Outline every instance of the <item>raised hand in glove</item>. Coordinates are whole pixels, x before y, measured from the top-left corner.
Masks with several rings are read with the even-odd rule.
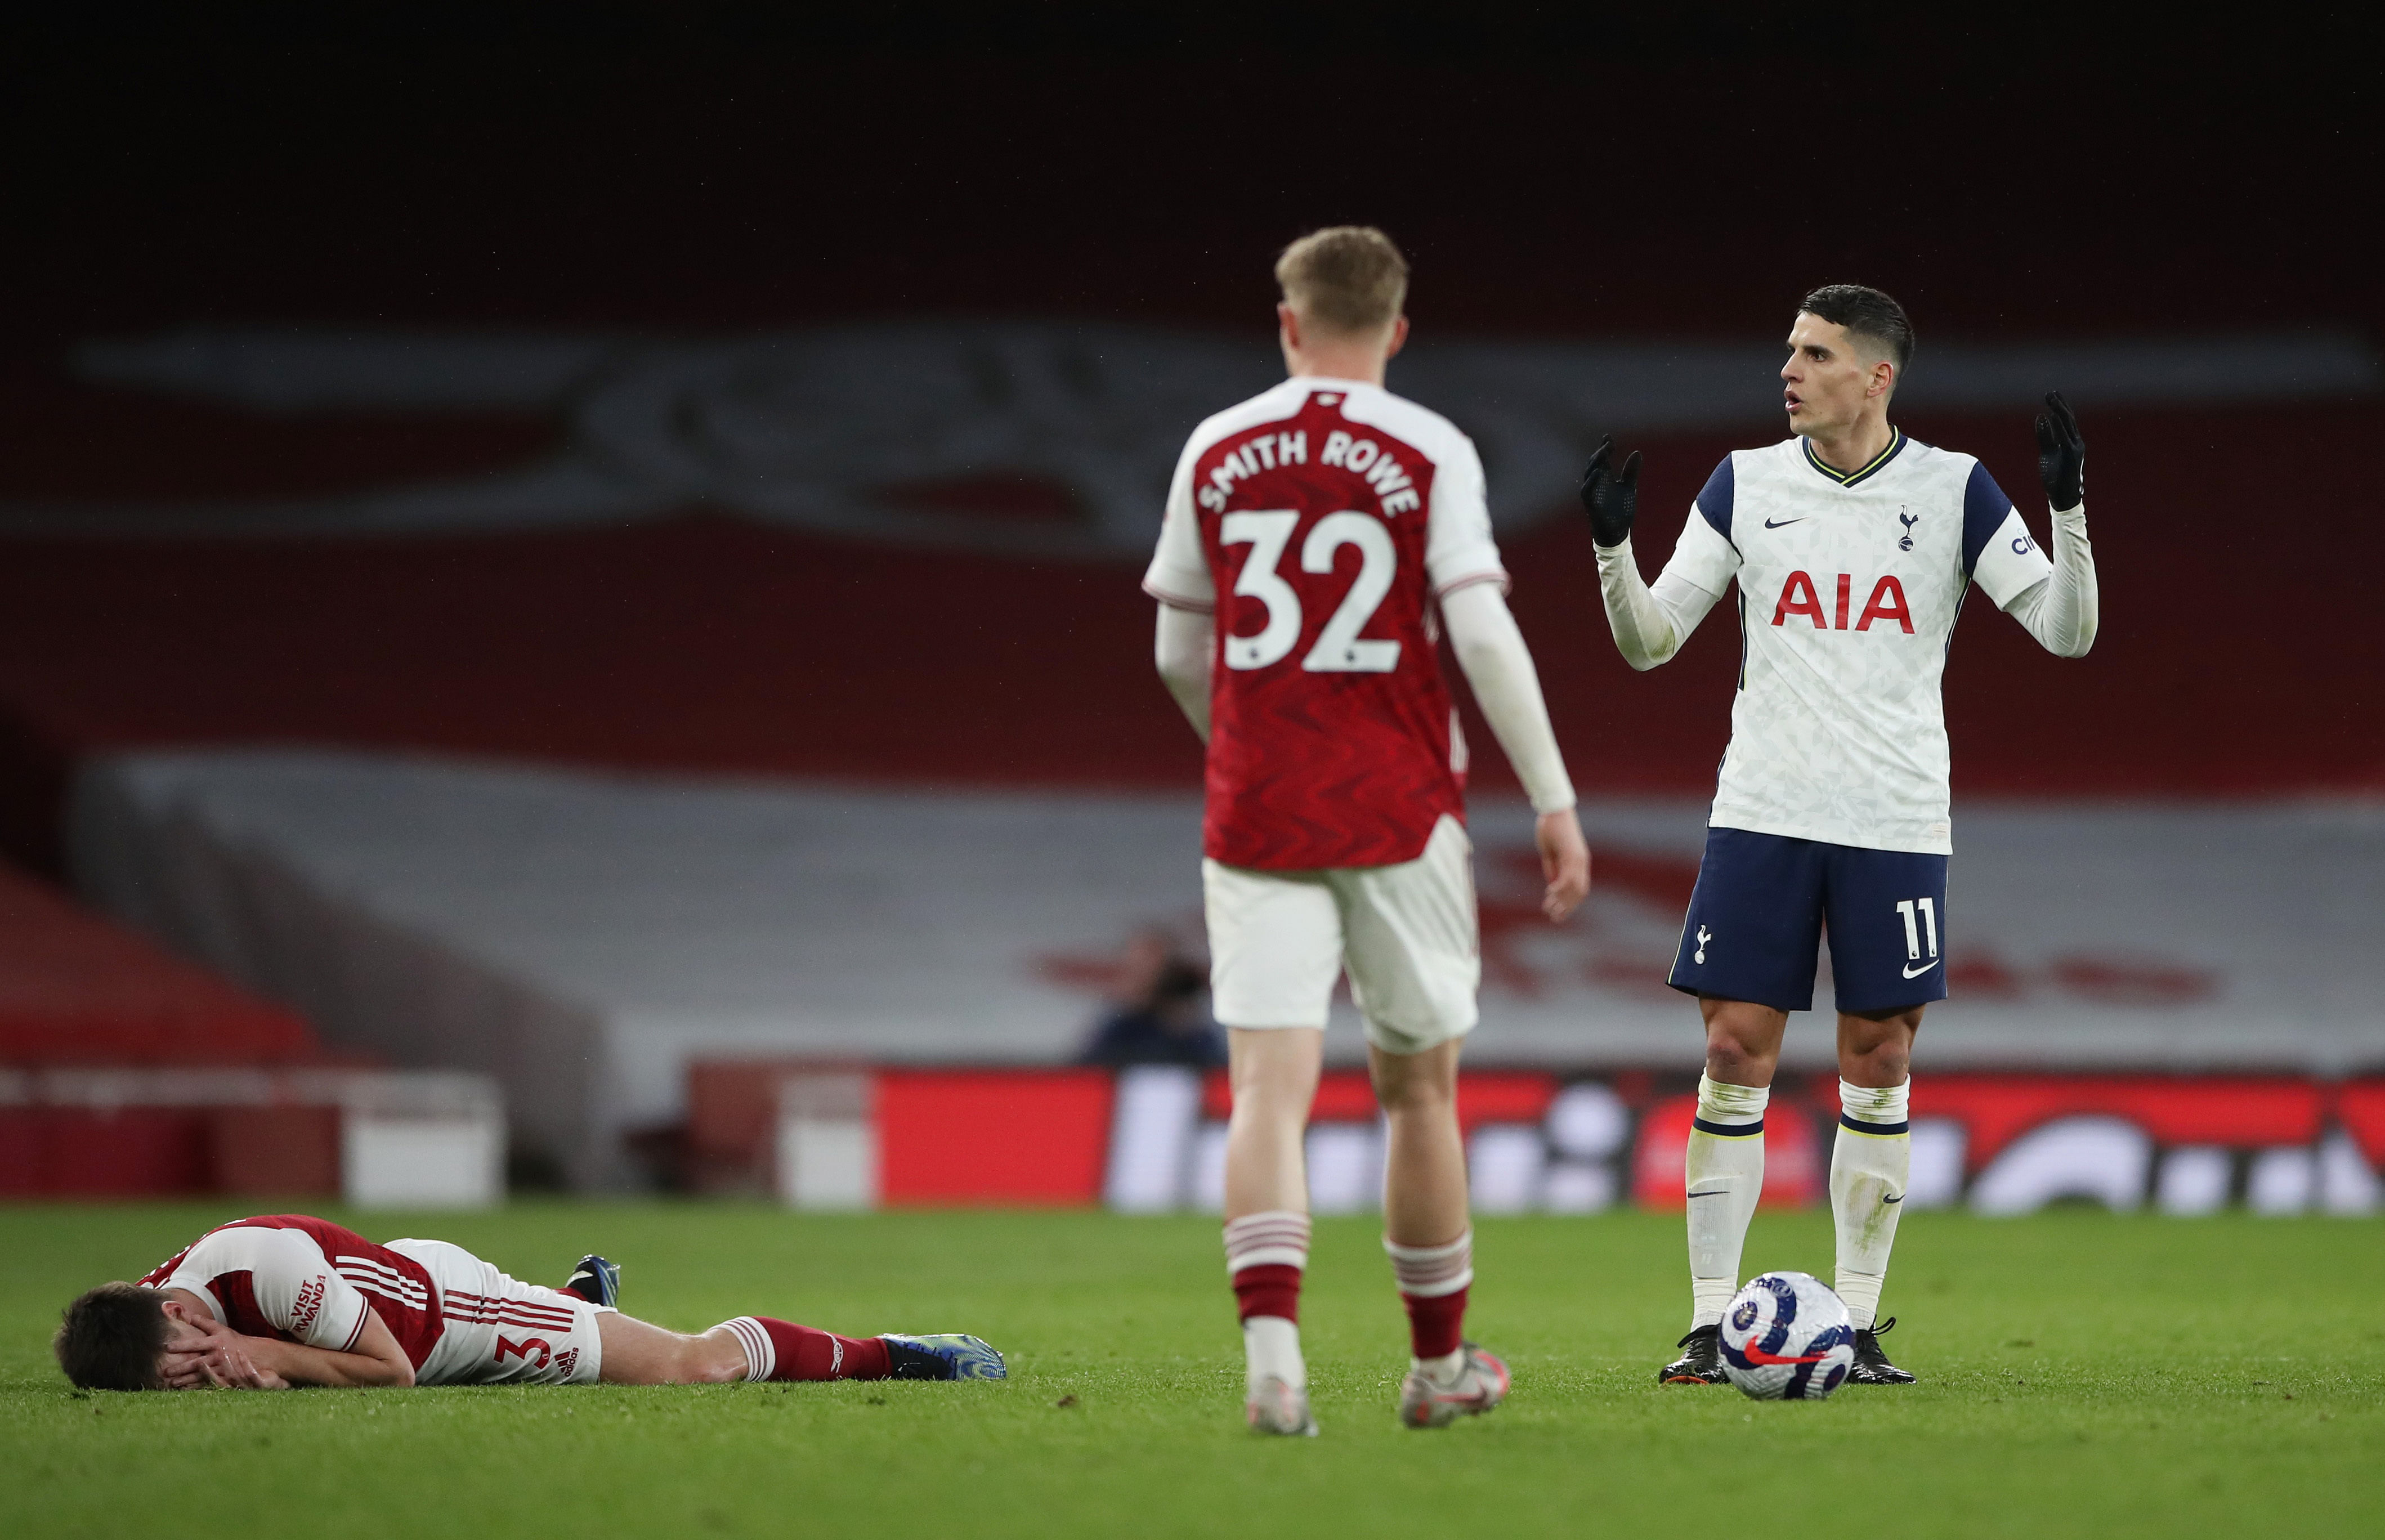
[[[1595,545],[1605,548],[1619,545],[1630,537],[1634,518],[1637,482],[1641,461],[1639,451],[1630,452],[1618,471],[1610,469],[1612,435],[1603,438],[1580,482],[1579,495],[1589,518]]]
[[[2035,424],[2041,478],[2052,508],[2062,513],[2082,506],[2084,442],[2074,413],[2058,391],[2043,397],[2047,410],[2037,417]]]

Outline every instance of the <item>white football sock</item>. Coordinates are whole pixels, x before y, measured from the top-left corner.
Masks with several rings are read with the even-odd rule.
[[[1764,1175],[1763,1115],[1768,1100],[1768,1088],[1725,1084],[1702,1075],[1695,1124],[1689,1137],[1685,1167],[1688,1240],[1693,1299],[1692,1328],[1716,1324],[1739,1286],[1738,1274],[1746,1230],[1760,1196]]]
[[[1230,1276],[1247,1268],[1265,1265],[1286,1266],[1305,1271],[1313,1225],[1309,1215],[1301,1211],[1275,1210],[1258,1212],[1226,1221],[1222,1231]]]
[[[747,1367],[745,1378],[748,1382],[768,1381],[774,1372],[776,1366],[776,1348],[768,1332],[756,1318],[746,1316],[732,1319],[720,1324],[731,1331],[744,1356]]]
[[[1392,1242],[1387,1235],[1382,1243],[1394,1269],[1396,1286],[1404,1296],[1442,1297],[1469,1287],[1474,1276],[1471,1261],[1471,1225],[1456,1240],[1438,1246],[1412,1246]]]
[[[1837,1291],[1847,1306],[1852,1324],[1863,1330],[1873,1327],[1910,1170],[1909,1080],[1889,1088],[1865,1088],[1841,1081],[1842,1116],[1835,1141],[1829,1185],[1837,1239]]]
[[[1272,1375],[1295,1389],[1305,1389],[1305,1370],[1296,1323],[1280,1316],[1252,1316],[1242,1322],[1246,1352],[1246,1387],[1255,1394],[1262,1380]]]
[[[1465,1349],[1461,1347],[1447,1354],[1429,1359],[1411,1358],[1412,1368],[1422,1372],[1435,1383],[1445,1386],[1454,1383],[1463,1369],[1465,1361]]]
[[[1409,1246],[1384,1238],[1383,1246],[1393,1265],[1396,1285],[1405,1302],[1445,1297],[1470,1287],[1474,1275],[1471,1258],[1471,1225],[1455,1241],[1437,1246]],[[1454,1382],[1465,1365],[1463,1347],[1429,1358],[1411,1358],[1411,1366],[1423,1371],[1436,1383],[1446,1385]]]
[[[1300,1211],[1278,1210],[1258,1212],[1225,1222],[1223,1234],[1230,1276],[1254,1267],[1287,1267],[1305,1272],[1312,1227],[1309,1216]],[[1253,1314],[1242,1321],[1246,1355],[1246,1383],[1254,1394],[1263,1379],[1272,1376],[1297,1389],[1305,1389],[1305,1371],[1296,1321],[1285,1316]]]

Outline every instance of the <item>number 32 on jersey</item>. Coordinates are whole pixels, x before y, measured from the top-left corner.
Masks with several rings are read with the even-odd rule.
[[[1303,660],[1303,670],[1313,672],[1391,672],[1397,669],[1402,644],[1395,640],[1362,640],[1358,636],[1392,586],[1397,557],[1392,538],[1376,518],[1346,509],[1319,520],[1301,545],[1301,570],[1317,575],[1332,572],[1340,547],[1355,544],[1362,554],[1362,565],[1351,588]],[[1292,510],[1266,510],[1226,513],[1218,528],[1221,545],[1252,545],[1233,589],[1237,595],[1257,599],[1267,609],[1266,624],[1255,635],[1227,635],[1222,645],[1228,668],[1248,670],[1266,668],[1289,657],[1305,630],[1301,595],[1278,570],[1301,515]]]

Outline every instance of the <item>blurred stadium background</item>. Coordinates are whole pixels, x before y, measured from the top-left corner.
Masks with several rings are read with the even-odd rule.
[[[1608,644],[1570,482],[1602,432],[1644,450],[1655,556],[1720,453],[1775,436],[1774,343],[1805,287],[1858,279],[1899,294],[1922,332],[1902,425],[1980,456],[2042,528],[2028,421],[2041,391],[2066,389],[2086,423],[2105,617],[2092,657],[2065,666],[1977,605],[1947,678],[1958,797],[1954,1000],[1931,1013],[1917,1089],[1915,1201],[2012,1213],[2067,1197],[2181,1212],[2377,1208],[2385,1140],[2385,784],[2372,546],[2385,398],[2385,288],[2339,214],[2366,170],[2354,22],[2279,67],[2231,53],[2231,17],[2172,16],[2163,36],[2042,37],[2014,23],[1900,21],[1897,46],[1764,13],[1532,17],[1419,46],[1396,14],[888,6],[864,18],[618,6],[497,19],[460,9],[33,27],[7,64],[19,166],[0,334],[0,1196],[234,1195],[482,1204],[515,1187],[768,1193],[805,1207],[1016,1202],[1196,1208],[1214,1198],[1223,1088],[1200,1064],[1076,1064],[1105,1013],[1198,1013],[1168,975],[1198,960],[1198,748],[1152,673],[1141,574],[1174,452],[1193,421],[1273,377],[1271,253],[1320,222],[1380,222],[1411,253],[1417,339],[1391,384],[1455,417],[1483,445],[1502,540],[1597,853],[1594,902],[1562,931],[1534,918],[1528,817],[1487,730],[1471,729],[1488,977],[1464,1107],[1486,1212],[1678,1204],[1695,1017],[1662,983],[1726,729],[1735,642],[1717,623],[1660,676],[1632,676]],[[1311,1150],[1320,1210],[1367,1206],[1380,1154],[1362,1076],[1330,1075]],[[1816,1199],[1829,1108],[1825,1032],[1792,1031],[1792,1083],[1768,1176],[1781,1203]],[[2211,106],[2261,100],[2261,133]]]

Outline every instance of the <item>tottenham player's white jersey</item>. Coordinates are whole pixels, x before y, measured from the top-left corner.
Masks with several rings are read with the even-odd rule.
[[[1728,456],[1701,492],[1658,589],[1689,583],[1710,604],[1738,581],[1743,641],[1741,679],[1711,825],[1877,849],[1951,854],[1949,757],[1940,686],[1952,632],[1967,588],[1975,581],[2001,608],[2049,576],[2054,569],[2004,495],[1976,458],[1918,443],[1897,432],[1879,458],[1850,475],[1825,467],[1802,438]]]

